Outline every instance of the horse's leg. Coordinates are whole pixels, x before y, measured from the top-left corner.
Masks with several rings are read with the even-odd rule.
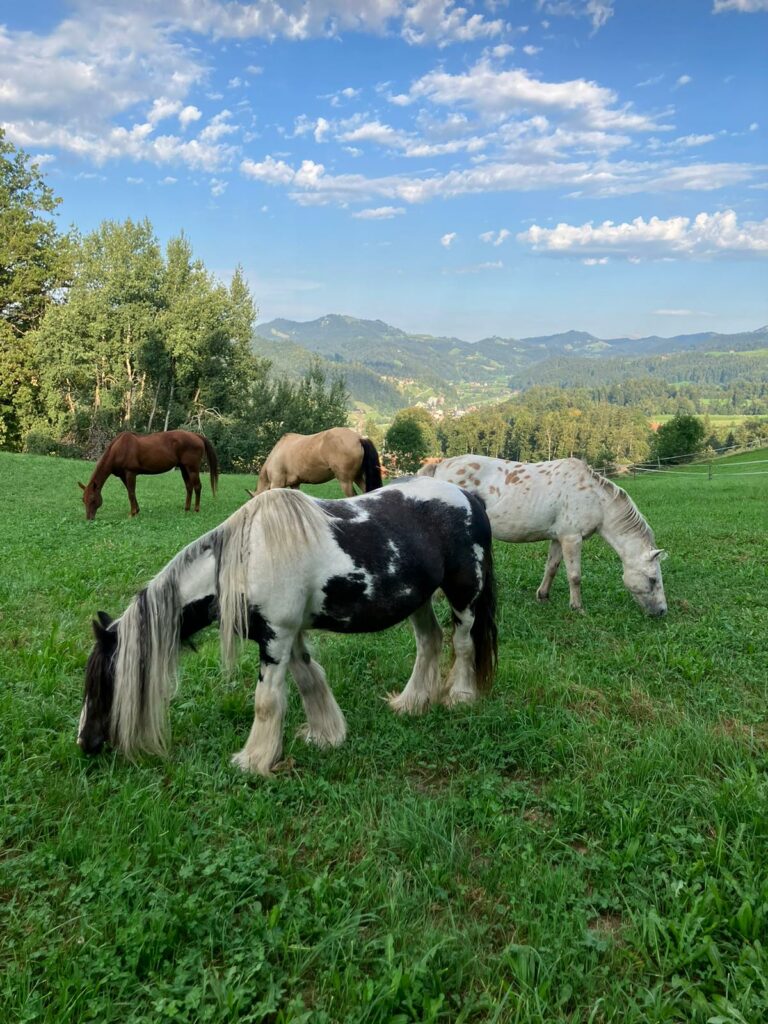
[[[549,547],[547,561],[542,581],[536,593],[536,597],[538,601],[545,601],[549,599],[551,586],[563,557],[562,547],[558,540],[552,540]]]
[[[411,676],[400,695],[391,693],[388,697],[389,705],[395,712],[418,714],[426,710],[429,704],[439,701],[442,691],[440,676],[440,655],[442,647],[442,631],[436,618],[431,599],[409,617],[416,638],[417,652]]]
[[[300,693],[307,719],[305,725],[301,726],[298,733],[306,742],[314,744],[321,748],[342,745],[346,736],[346,721],[328,685],[323,667],[312,659],[305,645],[301,632],[295,640],[291,653],[289,669],[295,680]]]
[[[200,507],[201,489],[202,489],[199,471],[195,470],[190,470],[190,482],[191,486],[194,490],[195,498],[195,506],[194,511],[199,513]]]
[[[185,485],[186,493],[186,499],[184,509],[187,513],[190,509],[192,493],[192,486],[189,472],[183,464],[179,464],[179,468]]]
[[[337,478],[343,492],[346,497],[352,497],[356,494],[353,483],[351,479],[345,479]]]
[[[286,707],[286,676],[294,637],[290,632],[284,632],[270,641],[270,660],[266,661],[263,649],[258,681],[254,697],[254,720],[247,740],[242,750],[232,756],[232,763],[243,770],[269,776],[271,769],[279,759],[282,751],[283,720]]]
[[[474,702],[478,695],[475,665],[475,647],[471,632],[475,617],[469,605],[461,612],[451,604],[454,620],[453,644],[454,650],[454,661],[447,678],[443,703],[450,707],[458,703]]]
[[[140,510],[136,498],[136,472],[125,471],[123,481],[128,492],[131,512],[130,513],[132,517],[138,514]]]
[[[581,554],[582,538],[578,535],[572,535],[567,537],[563,537],[561,541],[564,561],[568,578],[570,593],[570,606],[572,610],[583,612],[581,597]]]

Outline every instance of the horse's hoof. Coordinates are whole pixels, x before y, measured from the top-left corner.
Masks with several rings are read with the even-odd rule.
[[[428,709],[429,701],[427,697],[422,700],[414,701],[405,696],[405,691],[399,694],[393,693],[388,693],[386,699],[390,707],[396,714],[400,715],[407,714],[416,715],[424,713]]]
[[[246,773],[253,774],[258,774],[264,777],[271,777],[272,773],[269,767],[263,767],[250,758],[246,751],[243,750],[231,756],[231,764]]]
[[[550,596],[549,593],[543,593],[537,590],[536,595],[536,600],[541,603],[548,601]]]
[[[570,610],[579,614],[585,615],[585,609],[581,606],[572,605],[570,605]]]
[[[476,700],[477,694],[470,691],[461,690],[456,692],[452,690],[443,698],[442,703],[449,708],[454,707],[460,704],[472,703]]]

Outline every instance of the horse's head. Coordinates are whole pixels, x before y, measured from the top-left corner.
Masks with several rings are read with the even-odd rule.
[[[623,578],[624,584],[635,600],[646,613],[654,617],[663,616],[667,611],[667,604],[665,596],[660,563],[667,553],[660,549],[649,549],[630,561],[626,560]]]
[[[87,486],[78,481],[78,485],[83,492],[83,502],[85,506],[86,514],[86,520],[93,520],[98,509],[102,504],[101,487],[91,482]]]
[[[117,645],[117,634],[114,622],[108,614],[99,611],[97,620],[92,621],[95,643],[87,664],[86,671],[84,699],[79,722],[77,743],[86,755],[94,755],[99,753],[110,736],[110,721],[114,692],[114,657]]]

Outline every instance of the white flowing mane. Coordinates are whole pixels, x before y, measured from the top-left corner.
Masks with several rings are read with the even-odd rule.
[[[230,669],[236,658],[237,638],[246,636],[248,613],[248,580],[258,572],[269,573],[274,581],[289,571],[300,552],[316,543],[327,525],[328,516],[315,501],[299,490],[277,489],[263,492],[232,515],[221,527],[223,540],[220,557],[217,561],[217,593],[219,604],[221,650],[223,665]]]
[[[592,479],[612,498],[611,503],[616,517],[611,524],[621,534],[634,534],[646,541],[653,547],[656,543],[652,529],[627,492],[611,480],[603,476],[591,467],[587,467]]]
[[[129,758],[139,752],[162,755],[167,751],[168,705],[176,689],[182,607],[180,593],[181,579],[192,564],[212,549],[216,565],[216,595],[219,607],[222,660],[227,667],[235,661],[238,637],[246,636],[248,617],[248,582],[257,573],[271,573],[274,579],[290,572],[300,554],[317,540],[328,519],[316,502],[298,490],[271,490],[251,500],[217,528],[186,547],[134,598],[118,622],[114,674],[114,695],[111,720],[113,741]]]

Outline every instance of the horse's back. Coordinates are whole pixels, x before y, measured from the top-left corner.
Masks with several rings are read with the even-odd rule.
[[[516,462],[480,456],[467,455],[446,460],[436,467],[436,477],[449,480],[479,494],[484,500],[495,538],[510,542],[525,542],[552,539],[572,533],[588,535],[598,528],[602,518],[602,509],[591,470],[581,459],[568,458],[537,463]]]

